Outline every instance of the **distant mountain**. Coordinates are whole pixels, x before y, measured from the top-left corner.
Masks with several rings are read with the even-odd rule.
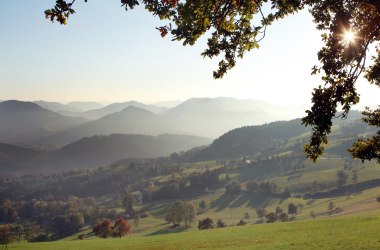
[[[249,100],[240,100],[233,98],[218,97],[220,98],[192,98],[173,108],[166,111],[164,114],[169,119],[173,119],[182,124],[186,124],[185,132],[202,136],[217,137],[229,130],[242,126],[262,124],[268,122],[289,118],[283,115],[279,116],[275,112],[280,113],[279,108],[264,102]]]
[[[141,134],[156,135],[164,133],[185,134],[211,138],[215,138],[232,129],[243,126],[262,124],[266,122],[270,122],[282,117],[286,118],[286,112],[280,108],[264,102],[249,100],[239,100],[232,98],[192,98],[173,108],[169,109],[139,103],[135,102],[115,103],[101,109],[88,111],[79,114],[87,118],[94,119],[101,116],[101,118],[56,134],[44,139],[45,143],[63,145],[79,139],[86,136],[101,135],[105,135],[113,133],[133,134],[134,133]]]
[[[90,119],[98,119],[110,114],[122,111],[123,110],[128,107],[135,107],[143,109],[151,112],[156,114],[160,114],[166,110],[166,108],[152,105],[148,105],[134,101],[130,101],[128,102],[118,103],[114,103],[107,106],[103,108],[94,110],[90,110],[86,112],[77,115]]]
[[[84,112],[89,110],[100,109],[104,107],[105,106],[101,104],[96,102],[86,102],[77,101],[73,102],[70,102],[65,105],[67,107],[69,107],[77,109],[78,111],[82,111]]]
[[[47,137],[40,139],[42,143],[57,145],[64,145],[79,139],[83,137],[87,137],[97,135],[107,135],[115,133],[128,134],[138,134],[157,135],[166,133],[183,134],[181,129],[178,129],[177,126],[170,121],[159,115],[143,109],[132,106],[130,106],[121,111],[110,114],[100,119],[88,122],[76,127],[74,127]]]
[[[114,134],[106,136],[95,136],[83,138],[75,142],[71,143],[56,151],[38,150],[7,144],[0,144],[0,174],[22,174],[44,172],[58,172],[82,168],[92,168],[109,164],[123,158],[148,158],[166,156],[174,152],[185,151],[197,146],[209,144],[212,139],[183,135],[174,135],[166,134],[157,136],[137,135]]]
[[[156,136],[152,136],[133,134],[134,135],[116,134],[105,136],[95,136],[83,138],[62,148],[55,153],[55,161],[57,164],[64,165],[64,169],[71,168],[78,168],[99,166],[109,164],[119,159],[126,158],[148,158],[166,156],[174,152],[185,151],[197,146],[204,145],[211,143],[211,139],[184,135],[173,135],[167,134]]]
[[[74,102],[70,102],[66,104],[64,104],[57,102],[50,102],[39,100],[41,101],[34,101],[34,104],[35,103],[42,107],[51,111],[52,111],[75,116],[81,116],[80,113],[83,112],[94,109],[99,109],[105,107],[101,104],[96,102],[78,102],[80,101]]]
[[[41,101],[35,101],[33,102],[44,108],[51,111],[56,112],[79,112],[82,110],[75,108],[71,107],[67,107],[67,106],[61,103],[55,102],[50,102],[39,100]]]
[[[182,103],[183,101],[178,100],[175,100],[171,101],[161,101],[152,103],[152,105],[153,105],[161,107],[172,108]]]
[[[81,124],[86,121],[82,118],[67,117],[57,113],[47,110],[36,104],[31,102],[24,102],[12,100],[8,101],[0,102],[0,142],[11,143],[28,143],[34,139],[52,134]]]

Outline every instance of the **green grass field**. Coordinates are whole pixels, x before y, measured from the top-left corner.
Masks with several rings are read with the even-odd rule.
[[[376,216],[363,216],[357,217],[336,218],[317,220],[310,220],[258,225],[237,226],[219,229],[213,229],[201,231],[193,231],[142,237],[133,235],[119,239],[103,239],[66,241],[62,241],[46,243],[23,243],[10,245],[8,249],[26,249],[37,250],[50,249],[54,250],[97,249],[356,249],[380,249],[380,236],[379,232],[380,224],[380,219]]]

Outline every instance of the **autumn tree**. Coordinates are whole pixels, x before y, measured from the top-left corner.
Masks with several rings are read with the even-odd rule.
[[[321,84],[313,90],[312,106],[303,119],[303,124],[312,127],[313,132],[309,142],[305,147],[305,154],[314,161],[323,153],[325,146],[328,142],[327,136],[331,133],[332,119],[337,117],[346,118],[353,105],[359,103],[360,97],[356,89],[356,81],[362,73],[369,83],[380,87],[380,48],[376,47],[370,55],[369,48],[379,46],[380,36],[380,6],[378,1],[368,0],[344,0],[340,1],[322,0],[291,0],[287,1],[273,0],[263,1],[259,0],[255,1],[206,0],[202,1],[188,0],[181,1],[175,0],[121,0],[122,5],[127,11],[139,5],[144,5],[145,9],[162,20],[166,20],[168,24],[157,28],[162,38],[170,33],[173,40],[181,41],[185,45],[194,45],[201,36],[208,36],[207,48],[202,52],[202,56],[212,58],[216,57],[222,58],[213,74],[215,78],[221,78],[231,69],[235,66],[237,58],[243,58],[246,52],[259,48],[260,42],[265,37],[268,27],[277,21],[306,8],[312,15],[317,29],[323,32],[322,39],[324,45],[318,53],[319,65],[312,68],[312,74],[317,74],[321,76]],[[357,140],[350,150],[353,157],[363,160],[375,159],[380,162],[380,129],[375,136]],[[56,0],[55,7],[45,11],[46,18],[66,25],[69,16],[75,12],[73,8],[74,0]],[[372,126],[380,127],[380,107],[375,110],[366,109],[363,113],[363,120]],[[343,112],[337,115],[339,109]]]
[[[113,231],[113,235],[120,238],[125,235],[129,234],[131,231],[131,225],[127,222],[129,221],[122,219],[124,218],[119,218],[114,222]]]
[[[95,235],[101,238],[107,238],[111,236],[113,231],[112,228],[112,221],[108,219],[104,219],[102,222],[93,227],[93,231]]]

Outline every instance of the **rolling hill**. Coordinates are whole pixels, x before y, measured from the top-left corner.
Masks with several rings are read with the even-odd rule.
[[[65,167],[76,168],[89,168],[102,165],[107,165],[118,159],[127,158],[151,158],[155,157],[166,156],[174,152],[185,151],[197,146],[209,144],[211,139],[192,136],[167,134],[155,136],[151,136],[134,134],[112,134],[107,136],[95,136],[83,138],[75,142],[68,144],[54,153],[56,163]]]
[[[42,172],[58,172],[67,171],[71,169],[90,168],[111,164],[113,162],[122,158],[149,158],[166,156],[174,152],[185,151],[197,146],[209,144],[211,139],[192,136],[167,134],[155,136],[140,135],[136,134],[131,135],[121,134],[112,134],[107,136],[95,136],[83,138],[67,145],[57,150],[39,150],[8,144],[0,144],[0,172],[11,174],[22,174]]]
[[[226,133],[217,139],[208,147],[200,151],[194,156],[194,160],[224,159],[240,157],[247,155],[254,155],[268,149],[284,144],[289,139],[306,133],[311,130],[301,125],[301,118],[289,121],[282,121],[256,126],[248,126],[235,129]]]
[[[9,143],[29,143],[37,138],[49,135],[84,123],[86,120],[82,118],[67,117],[43,108],[35,103],[11,100],[9,101],[0,102],[0,142]]]
[[[14,145],[8,144],[0,143],[0,173],[5,175],[10,173],[15,174],[23,174],[33,172],[37,167],[40,171],[47,167],[47,163],[51,160],[52,156],[50,152],[46,151],[32,149]]]
[[[91,121],[44,138],[40,138],[40,142],[42,143],[58,145],[64,145],[72,142],[78,140],[83,137],[87,137],[97,135],[108,135],[113,133],[126,134],[138,134],[157,135],[167,133],[180,134],[184,134],[182,129],[177,129],[175,125],[161,116],[140,108],[130,106],[119,112],[113,113],[97,120]]]

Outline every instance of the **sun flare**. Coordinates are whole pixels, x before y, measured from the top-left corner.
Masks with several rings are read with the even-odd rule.
[[[356,38],[355,34],[356,33],[351,30],[347,30],[344,34],[343,36],[344,40],[347,44],[352,43],[354,42]]]

